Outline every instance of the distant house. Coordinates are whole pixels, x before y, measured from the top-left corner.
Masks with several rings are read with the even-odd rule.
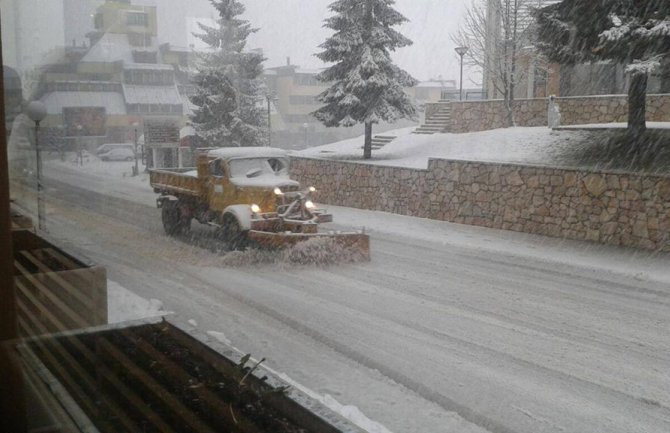
[[[510,27],[516,22],[517,41],[515,85],[514,97],[518,99],[540,97],[544,97],[558,92],[558,84],[555,65],[548,65],[541,60],[534,45],[534,25],[535,21],[531,13],[532,8],[540,7],[555,3],[560,0],[535,0],[523,2],[515,2],[511,0],[503,0],[501,9],[500,0],[486,0],[487,5],[485,43],[485,55],[483,73],[483,84],[485,99],[501,99],[503,96],[500,90],[502,86],[496,82],[502,74],[491,71],[499,71],[504,64],[505,58],[510,58],[511,55],[501,42],[503,38],[503,26],[506,21],[502,15],[508,8],[513,16],[515,9],[518,13],[517,19],[510,18],[508,22]],[[509,8],[503,7],[509,4]],[[518,9],[513,5],[518,5]]]
[[[267,84],[273,96],[274,105],[281,120],[281,124],[273,123],[274,129],[295,132],[302,132],[307,124],[311,128],[320,128],[320,124],[310,113],[318,109],[321,105],[317,98],[319,94],[328,89],[328,84],[317,81],[316,76],[320,71],[301,68],[299,66],[290,64],[290,60],[286,60],[288,65],[266,69],[264,75]]]
[[[455,80],[445,80],[441,78],[420,82],[416,87],[406,89],[406,93],[411,97],[420,109],[427,103],[437,102],[444,99],[449,99],[448,96],[453,92],[459,93]]]

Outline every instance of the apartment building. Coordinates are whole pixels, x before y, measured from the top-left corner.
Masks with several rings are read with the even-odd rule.
[[[40,69],[39,98],[45,103],[48,115],[43,124],[45,133],[58,137],[68,145],[92,149],[103,143],[145,141],[149,164],[159,167],[179,165],[182,160],[179,131],[185,124],[190,108],[187,95],[193,92],[188,79],[188,67],[192,53],[187,49],[166,44],[158,45],[156,7],[135,5],[127,1],[108,1],[98,6],[92,18],[93,30],[87,33],[90,43],[65,47],[55,59],[50,59]]]

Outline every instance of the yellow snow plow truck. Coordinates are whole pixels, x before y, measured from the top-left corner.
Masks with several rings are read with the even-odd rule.
[[[196,168],[172,169],[154,169],[150,171],[150,183],[155,193],[161,194],[157,200],[157,207],[161,209],[162,221],[165,231],[169,236],[189,231],[192,219],[220,230],[223,240],[232,248],[238,248],[250,241],[260,246],[281,247],[310,239],[327,237],[333,239],[336,244],[352,250],[369,259],[369,237],[365,233],[318,232],[319,224],[332,221],[332,216],[321,209],[317,209],[311,199],[311,194],[316,191],[314,187],[303,188],[289,177],[289,159],[285,150],[265,147],[202,149],[197,156]]]

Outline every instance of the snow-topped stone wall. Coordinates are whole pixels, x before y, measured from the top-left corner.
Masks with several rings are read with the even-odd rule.
[[[627,122],[628,107],[626,95],[608,95],[604,96],[562,97],[556,98],[561,114],[561,125],[574,125],[598,123]],[[472,132],[506,127],[507,111],[503,100],[499,100],[450,102],[451,112],[451,121],[450,132],[459,133]],[[521,99],[513,102],[514,115],[517,126],[545,126],[549,123],[547,117],[548,99]],[[653,94],[647,96],[647,121],[670,122],[670,94]],[[426,111],[426,117],[439,108],[439,103],[427,104]]]
[[[454,222],[563,238],[583,240],[655,250],[670,251],[670,176],[660,176],[541,167],[440,160],[431,160],[428,169],[436,180],[428,196],[431,209],[430,218]]]
[[[318,191],[317,201],[322,203],[381,211],[499,229],[670,252],[670,176],[648,175],[609,171],[597,171],[448,160],[430,160],[427,170],[380,166],[349,162],[298,158],[292,160],[291,176],[305,184],[317,185]]]

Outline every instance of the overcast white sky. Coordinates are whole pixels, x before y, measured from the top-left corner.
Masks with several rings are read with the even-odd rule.
[[[266,67],[284,65],[288,56],[293,63],[306,68],[318,68],[324,65],[313,55],[320,50],[318,46],[333,32],[323,27],[323,20],[330,15],[328,6],[333,0],[241,0],[247,9],[243,17],[260,30],[250,38],[249,48],[262,48],[267,58]],[[396,0],[396,9],[411,21],[398,29],[415,44],[399,51],[393,56],[397,64],[420,80],[435,78],[441,75],[446,79],[458,80],[459,70],[459,61],[449,36],[457,27],[470,0]],[[185,46],[186,32],[183,17],[214,17],[214,10],[208,0],[134,0],[138,4],[153,4],[158,6],[161,39]],[[464,87],[473,87],[467,76],[477,79],[477,74],[471,74],[465,69]]]

